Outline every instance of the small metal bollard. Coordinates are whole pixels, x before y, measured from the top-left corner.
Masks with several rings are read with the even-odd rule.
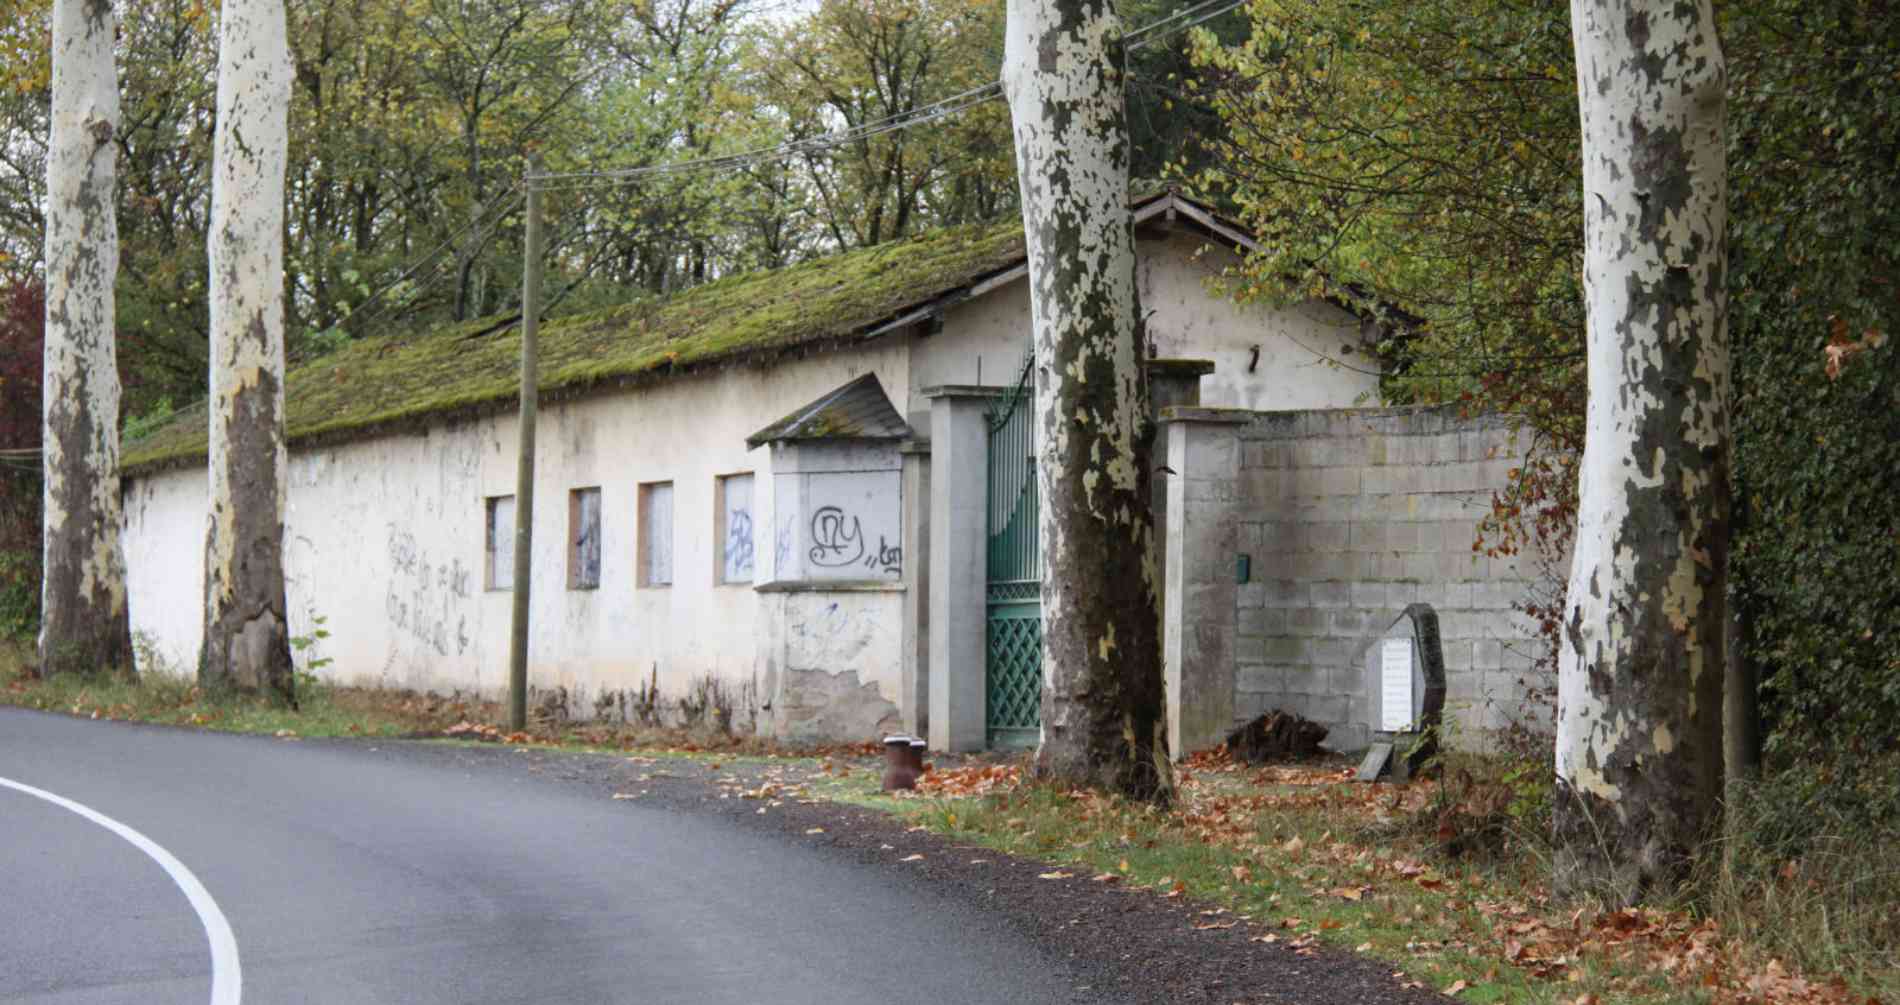
[[[913,747],[913,737],[899,734],[885,737],[883,741],[886,749],[886,766],[882,781],[882,791],[892,791],[913,788],[921,771],[921,751]]]
[[[927,771],[924,761],[927,746],[927,742],[924,738],[913,737],[910,741],[910,749],[909,754],[911,767],[917,772],[917,776],[921,778]]]

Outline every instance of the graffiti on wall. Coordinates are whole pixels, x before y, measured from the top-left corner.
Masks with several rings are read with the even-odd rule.
[[[876,548],[868,547],[860,518],[846,513],[840,506],[828,505],[814,510],[809,529],[811,544],[807,557],[813,565],[826,568],[839,568],[858,565],[880,574],[901,575],[902,548],[891,544],[880,534]]]
[[[754,566],[754,544],[751,514],[747,510],[733,509],[727,513],[726,539],[724,544],[725,578],[727,582],[740,582],[751,578]]]
[[[465,606],[471,592],[472,571],[458,557],[445,563],[434,562],[409,531],[393,523],[388,525],[387,554],[391,571],[385,599],[386,620],[397,632],[428,645],[441,655],[465,654],[470,643]]]

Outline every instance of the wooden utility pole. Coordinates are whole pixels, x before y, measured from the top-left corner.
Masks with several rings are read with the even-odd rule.
[[[522,309],[518,439],[519,443],[513,564],[513,585],[509,693],[510,704],[509,721],[511,731],[525,730],[529,617],[538,370],[537,343],[543,256],[541,165],[539,158],[531,159],[526,176],[526,213]]]

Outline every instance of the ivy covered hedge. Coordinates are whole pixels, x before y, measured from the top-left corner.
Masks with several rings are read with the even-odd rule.
[[[1777,0],[1730,13],[1728,45],[1746,47],[1731,63],[1731,329],[1735,350],[1737,478],[1740,521],[1732,570],[1750,654],[1762,672],[1772,754],[1829,759],[1900,749],[1900,349],[1893,338],[1900,321],[1900,8],[1837,0]]]

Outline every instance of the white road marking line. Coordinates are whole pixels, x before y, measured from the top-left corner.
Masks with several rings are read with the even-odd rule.
[[[0,787],[10,788],[51,803],[81,816],[111,831],[136,847],[160,865],[186,897],[198,915],[208,937],[212,968],[211,1005],[239,1005],[241,998],[241,967],[235,936],[226,918],[204,886],[186,866],[162,847],[132,828],[79,803],[35,787],[0,777]]]

